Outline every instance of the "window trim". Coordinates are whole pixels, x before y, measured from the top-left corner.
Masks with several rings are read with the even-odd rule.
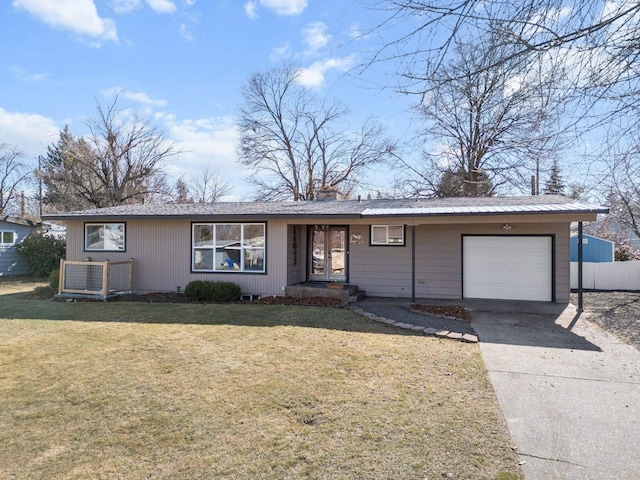
[[[85,252],[126,252],[127,248],[127,227],[126,222],[85,222],[83,228],[83,247]],[[87,244],[87,226],[100,226],[104,227],[108,225],[121,225],[123,230],[123,248],[121,249],[93,248],[89,248]]]
[[[15,245],[16,243],[17,234],[16,231],[10,230],[0,230],[0,246],[3,247],[7,247]],[[12,234],[12,242],[8,243],[7,243],[3,241],[5,233],[6,234]]]
[[[190,272],[196,274],[219,274],[262,275],[267,274],[267,222],[254,221],[242,222],[226,222],[222,221],[204,222],[200,221],[191,223],[191,239]],[[263,250],[263,264],[261,270],[233,269],[216,269],[215,261],[216,239],[215,227],[219,225],[238,225],[241,229],[241,236],[240,245],[232,249],[240,251],[241,264],[244,268],[245,253],[252,250]],[[262,247],[257,247],[245,246],[244,241],[244,227],[249,225],[257,225],[262,226],[264,234],[264,243]],[[214,255],[214,262],[213,269],[195,269],[195,253],[197,249],[204,250],[212,250]],[[195,242],[195,228],[202,225],[213,226],[213,236],[211,245],[208,245],[196,247]]]
[[[371,224],[370,227],[370,231],[369,246],[388,246],[393,247],[406,246],[406,226],[403,224]],[[389,242],[389,227],[400,227],[402,232],[401,242]],[[386,234],[386,242],[374,242],[374,228],[385,228]]]

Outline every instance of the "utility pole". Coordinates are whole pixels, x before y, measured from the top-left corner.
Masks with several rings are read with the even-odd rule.
[[[38,159],[38,169],[37,173],[38,181],[38,185],[39,191],[38,195],[39,205],[39,220],[40,218],[41,220],[43,211],[42,186],[41,164],[41,157],[39,154]]]

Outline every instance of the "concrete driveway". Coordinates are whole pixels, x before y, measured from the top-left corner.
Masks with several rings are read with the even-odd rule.
[[[505,417],[510,434],[522,462],[526,480],[559,479],[640,479],[640,352],[587,321],[587,314],[578,315],[575,306],[533,302],[465,301],[463,306],[472,311],[472,325],[480,337],[480,349]]]

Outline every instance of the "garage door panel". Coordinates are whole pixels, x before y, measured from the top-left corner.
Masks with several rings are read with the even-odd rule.
[[[550,301],[552,297],[552,238],[545,236],[538,237],[498,236],[468,236],[463,238],[463,295],[468,298],[479,298]]]

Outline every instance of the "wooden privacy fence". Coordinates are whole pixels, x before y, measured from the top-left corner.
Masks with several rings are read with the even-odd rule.
[[[88,258],[84,261],[71,261],[61,260],[60,269],[59,294],[71,294],[98,295],[104,298],[115,292],[131,293],[133,285],[133,259],[117,262],[111,262],[107,260],[100,262],[92,261]]]
[[[605,262],[599,263],[583,262],[583,277],[582,281],[584,289],[605,290],[640,290],[640,261],[620,261],[616,262]],[[578,289],[578,262],[571,262],[570,283],[572,289]]]

